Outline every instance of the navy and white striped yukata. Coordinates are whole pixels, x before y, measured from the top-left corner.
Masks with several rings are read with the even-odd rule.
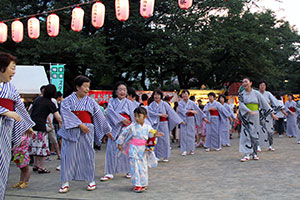
[[[123,129],[123,125],[122,121],[126,118],[121,115],[122,113],[130,116],[131,121],[134,121],[134,116],[133,112],[136,107],[136,105],[131,101],[126,98],[125,98],[121,100],[117,98],[113,98],[109,100],[109,101],[106,113],[108,122],[112,128],[112,132],[111,132],[114,139],[114,141],[108,138],[106,155],[105,170],[105,174],[110,174],[127,173],[130,171],[129,164],[129,159],[127,155],[122,154],[118,156],[118,149],[115,140],[117,140]]]
[[[111,131],[111,129],[104,116],[98,104],[90,97],[86,96],[79,100],[75,92],[69,96],[62,101],[61,106],[61,113],[63,122],[62,127],[57,134],[63,138],[61,153],[61,168],[60,179],[62,183],[68,182],[72,180],[84,180],[90,182],[94,181],[95,171],[95,161],[94,163],[95,153],[93,148],[94,142],[99,145],[103,136]],[[89,123],[83,123],[88,127],[90,132],[88,134],[84,134],[78,127],[83,122],[71,111],[86,111],[90,113],[92,117],[93,124]]]
[[[14,111],[21,117],[21,121],[17,122],[10,118],[3,116],[2,114],[9,111],[9,110],[1,106],[0,107],[0,200],[4,199],[5,190],[8,178],[9,171],[9,167],[11,155],[11,142],[13,142],[17,147],[20,143],[22,134],[30,128],[34,126],[35,124],[31,119],[23,104],[17,91],[15,87],[10,83],[5,83],[1,82],[0,85],[0,98],[10,99],[15,103],[14,107]]]
[[[169,158],[171,154],[170,149],[170,132],[176,125],[181,123],[183,121],[169,104],[161,100],[159,104],[157,104],[154,100],[148,107],[148,117],[149,117],[152,124],[152,127],[160,132],[164,132],[164,136],[158,138],[157,140],[157,144],[154,150],[155,152],[156,157],[160,159],[167,159]],[[167,121],[160,121],[160,117],[158,116],[161,114],[165,114],[169,115]]]
[[[220,114],[221,119],[220,124],[221,144],[224,145],[230,145],[230,133],[231,125],[229,119],[229,117],[226,117],[222,111]],[[229,104],[225,103],[223,105],[230,115],[230,116],[232,119],[236,119],[235,115],[232,108],[231,108]]]

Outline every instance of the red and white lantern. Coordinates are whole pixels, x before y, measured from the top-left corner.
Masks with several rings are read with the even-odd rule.
[[[47,32],[50,37],[56,37],[59,33],[59,17],[57,15],[53,13],[54,14],[50,14],[47,18]]]
[[[40,22],[36,17],[32,17],[28,20],[27,24],[28,34],[29,38],[33,39],[37,39],[40,35]]]
[[[119,21],[126,21],[129,17],[129,0],[115,0],[115,6],[116,16]]]
[[[23,40],[24,28],[23,23],[18,20],[17,20],[13,22],[12,21],[11,28],[12,40],[17,43],[21,42]]]
[[[104,4],[100,2],[97,2],[93,4],[92,9],[92,18],[91,16],[92,25],[96,28],[100,28],[104,25],[105,15],[105,8]]]
[[[82,8],[78,7],[77,7],[73,9],[72,13],[71,28],[73,31],[77,32],[81,31],[83,27],[84,11]]]
[[[193,4],[193,0],[178,0],[179,7],[185,10],[189,9],[192,5]]]
[[[141,16],[143,16],[145,18],[150,18],[148,17],[152,16],[154,8],[155,0],[141,0],[140,3],[140,12]]]
[[[6,24],[2,22],[0,22],[0,43],[3,43],[7,41],[8,29],[8,28]]]

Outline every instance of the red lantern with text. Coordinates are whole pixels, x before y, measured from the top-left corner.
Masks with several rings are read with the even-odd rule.
[[[96,28],[100,28],[104,25],[105,13],[105,8],[104,4],[100,2],[97,2],[93,4],[92,9],[92,25]]]
[[[23,23],[18,20],[17,20],[13,22],[12,21],[11,28],[12,40],[17,43],[21,42],[23,40],[24,28]]]
[[[119,21],[126,21],[129,17],[129,0],[115,0],[115,6],[116,16]]]
[[[31,17],[28,21],[27,23],[28,35],[31,39],[37,39],[40,35],[40,24],[39,20],[35,17]]]
[[[82,8],[78,7],[77,7],[73,9],[72,13],[71,28],[73,31],[77,32],[81,31],[83,27],[84,11]]]
[[[190,8],[192,6],[193,2],[193,0],[178,0],[179,7],[186,10]]]
[[[59,17],[55,14],[50,14],[47,18],[47,32],[50,37],[56,37],[59,33]]]
[[[145,18],[149,18],[153,13],[154,8],[155,0],[141,0],[140,3],[140,12],[141,16],[143,16]]]
[[[0,43],[3,43],[7,41],[8,29],[8,28],[6,24],[2,22],[0,22]]]

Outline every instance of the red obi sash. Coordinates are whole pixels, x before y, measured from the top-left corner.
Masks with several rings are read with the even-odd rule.
[[[188,118],[189,117],[194,116],[194,113],[188,112],[190,113],[187,113]]]
[[[131,122],[131,119],[129,115],[125,113],[120,113],[120,115],[127,119]],[[128,125],[123,124],[123,128],[124,127],[130,126]]]
[[[160,117],[160,122],[168,121],[166,117]]]
[[[83,123],[92,123],[92,119],[91,114],[87,111],[72,111],[82,122]]]
[[[217,116],[219,116],[219,114],[218,110],[211,110],[210,113],[210,115]]]
[[[293,111],[291,112],[296,112],[296,111],[295,107],[289,107],[289,110]]]
[[[0,106],[1,106],[11,111],[14,111],[14,106],[15,102],[13,100],[4,98],[0,98]]]

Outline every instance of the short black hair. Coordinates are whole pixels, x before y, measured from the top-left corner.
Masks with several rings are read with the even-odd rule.
[[[243,80],[246,79],[247,79],[251,82],[253,81],[248,77],[244,77]]]
[[[155,99],[151,96],[152,97],[148,98],[147,103],[148,107],[154,100]]]
[[[188,93],[189,96],[190,94],[189,90],[185,89],[183,89],[181,93],[181,95],[184,93]]]
[[[142,94],[141,98],[142,100],[143,101],[149,100],[148,99],[148,95],[146,94]]]
[[[147,111],[144,107],[140,106],[138,107],[134,110],[134,114],[140,114],[147,115]]]
[[[77,86],[80,87],[84,84],[82,83],[89,82],[90,84],[91,80],[89,78],[83,75],[78,75],[74,80],[74,91],[77,91],[77,87],[76,89]]]
[[[128,87],[127,89],[127,93],[128,95],[133,97],[133,98],[137,96],[135,89],[132,87]]]
[[[170,100],[170,96],[166,95],[168,96],[165,96],[163,100],[169,102]]]
[[[135,101],[139,102],[140,98],[139,95],[136,94],[135,99]]]
[[[117,96],[116,91],[117,91],[119,86],[122,85],[124,85],[128,91],[128,87],[126,83],[122,81],[118,81],[114,86],[112,96],[113,98],[117,98]]]
[[[223,97],[224,99],[225,104],[227,101],[228,103],[228,100],[225,95],[221,94],[218,96],[218,100],[220,103],[220,98]]]
[[[196,99],[195,96],[190,96],[189,100],[190,99],[192,101],[194,101]]]
[[[262,80],[258,82],[258,86],[260,86],[263,82],[267,87],[267,84],[265,80]]]
[[[16,63],[17,63],[17,58],[8,53],[2,52],[0,52],[0,72],[4,73],[6,70],[6,69],[12,61]]]
[[[52,84],[49,84],[45,86],[43,97],[47,98],[48,99],[55,98],[56,96],[56,86]]]
[[[287,96],[291,96],[294,101],[294,97],[292,93],[288,93]]]
[[[151,96],[154,100],[154,96],[156,92],[158,94],[162,97],[160,98],[163,99],[163,91],[162,90],[158,88],[159,89],[155,89],[152,94]]]
[[[58,98],[62,97],[62,93],[59,91],[57,91],[56,96],[56,98]]]
[[[210,92],[209,94],[208,92],[208,97],[210,96],[214,96],[212,97],[216,98],[216,94],[214,92]]]
[[[41,92],[45,89],[46,85],[42,85],[40,88],[40,92]]]

